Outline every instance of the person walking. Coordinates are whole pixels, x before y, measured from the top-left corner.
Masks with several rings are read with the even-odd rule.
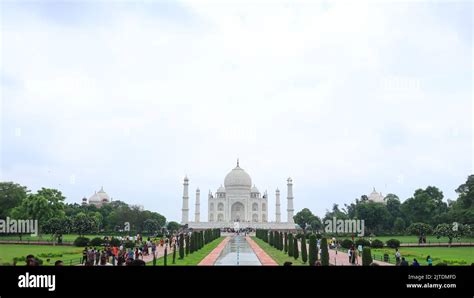
[[[400,265],[400,261],[401,255],[399,250],[397,248],[396,250],[395,256],[396,262],[396,266],[399,266]]]
[[[428,264],[428,266],[432,266],[432,259],[430,255],[428,255],[426,259],[426,260]]]

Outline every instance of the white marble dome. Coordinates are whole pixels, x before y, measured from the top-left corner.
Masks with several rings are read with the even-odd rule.
[[[224,185],[226,189],[228,188],[237,187],[241,188],[244,187],[249,189],[252,187],[252,183],[250,175],[241,168],[240,168],[238,162],[237,165],[231,172],[227,174],[224,181]]]

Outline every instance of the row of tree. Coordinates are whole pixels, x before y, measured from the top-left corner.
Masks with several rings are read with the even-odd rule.
[[[179,233],[177,237],[178,241],[175,241],[172,248],[173,253],[172,258],[172,263],[175,264],[176,262],[176,256],[178,252],[179,259],[183,259],[190,254],[192,254],[202,248],[207,244],[213,241],[221,236],[220,229],[208,229],[203,231],[194,231],[189,234],[184,232]],[[168,251],[168,247],[165,247],[164,254],[164,265],[167,266]],[[156,265],[156,259],[154,259],[152,264]]]
[[[405,234],[409,226],[415,223],[423,223],[429,225],[430,229],[434,229],[441,224],[451,224],[455,222],[466,225],[474,225],[474,175],[470,175],[465,182],[456,189],[458,196],[457,200],[447,200],[445,203],[443,192],[436,187],[430,185],[424,189],[418,189],[414,192],[413,196],[401,202],[398,196],[394,194],[387,194],[385,198],[385,203],[380,203],[369,201],[367,195],[362,196],[353,203],[341,208],[336,204],[333,205],[332,210],[328,210],[322,220],[306,208],[297,213],[294,217],[294,220],[302,229],[323,232],[324,230],[324,224],[327,220],[331,220],[335,217],[342,220],[349,219],[364,219],[365,223],[365,230],[366,234]]]
[[[318,262],[319,254],[316,235],[313,233],[309,234],[299,234],[295,235],[291,233],[262,229],[256,229],[256,237],[262,240],[278,250],[282,251],[290,257],[292,257],[296,260],[300,257],[301,252],[301,261],[304,263],[308,262],[309,266],[314,266]],[[329,266],[329,254],[327,240],[326,238],[322,238],[320,243],[321,251],[321,265],[325,266]],[[309,239],[309,245],[307,245],[306,239]]]
[[[104,205],[99,208],[93,205],[67,204],[61,191],[55,189],[43,188],[32,194],[26,187],[12,182],[0,182],[0,218],[10,217],[20,219],[37,219],[39,224],[39,233],[59,234],[76,233],[82,235],[103,232],[116,232],[128,229],[132,232],[153,234],[166,227],[174,230],[179,229],[180,225],[174,222],[167,223],[165,217],[158,213],[143,209],[137,206],[129,205],[121,201],[114,201]]]

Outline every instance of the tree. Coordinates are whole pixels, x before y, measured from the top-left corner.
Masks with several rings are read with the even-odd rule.
[[[167,266],[167,245],[165,245],[164,254],[163,261],[164,259],[164,266]]]
[[[174,231],[178,231],[180,229],[181,225],[178,223],[174,221],[172,221],[168,223],[167,226],[168,231],[172,232]]]
[[[390,216],[384,204],[370,201],[358,203],[355,208],[356,214],[356,218],[364,219],[366,233],[372,233],[376,234],[382,232],[391,228],[392,224],[389,220]]]
[[[293,247],[294,249],[293,238],[293,234],[291,233],[289,233],[288,238],[288,256],[292,257],[294,252],[292,251],[294,251]]]
[[[184,247],[184,235],[182,232],[179,236],[179,258],[182,259],[183,259],[185,254]]]
[[[316,261],[317,261],[317,252],[318,254],[317,241],[316,236],[313,234],[311,234],[309,238],[309,264],[310,266],[314,266]]]
[[[158,221],[154,219],[148,218],[150,219],[146,219],[143,224],[144,228],[145,231],[151,234],[154,234],[160,227]]]
[[[87,233],[91,233],[95,226],[95,221],[88,215],[82,212],[76,215],[72,220],[72,230],[82,236]]]
[[[20,205],[22,201],[26,199],[29,191],[26,187],[12,182],[0,182],[0,219],[6,219],[7,216],[9,216],[12,209]]]
[[[457,201],[453,202],[450,210],[449,211],[449,217],[454,221],[465,224],[474,224],[474,175],[469,175],[465,183],[461,184],[455,191],[459,195]]]
[[[409,226],[406,231],[410,234],[413,235],[417,235],[419,238],[421,243],[421,238],[426,236],[427,235],[432,233],[432,229],[430,225],[425,223],[417,222],[419,223],[414,223]]]
[[[405,222],[401,217],[397,217],[394,222],[394,231],[398,233],[402,233],[405,229]]]
[[[39,226],[39,232],[41,235],[43,226],[50,218],[59,217],[64,217],[64,204],[63,202],[65,198],[59,190],[42,188],[35,194],[29,194],[18,206],[11,210],[11,214],[13,217],[18,219],[25,218],[38,220]]]
[[[459,224],[455,223],[451,225],[449,224],[441,224],[437,225],[434,231],[434,234],[439,238],[443,237],[447,237],[449,242],[449,247],[451,247],[452,241],[454,238],[458,238],[469,235],[470,233],[470,227],[467,225]]]
[[[373,261],[371,253],[371,249],[368,247],[364,247],[362,253],[362,264],[363,266],[367,266],[371,265]]]
[[[63,217],[61,218],[50,218],[46,223],[43,228],[43,232],[52,234],[52,238],[59,243],[61,242],[62,235],[65,234],[70,233],[72,228],[72,222],[69,218]]]
[[[173,264],[176,264],[176,243],[174,243],[173,248],[173,255],[172,260]]]
[[[324,266],[329,266],[329,256],[327,240],[326,238],[322,238],[321,241],[320,245],[321,249],[321,265]]]
[[[306,237],[303,233],[301,240],[301,256],[303,263],[306,263],[307,261],[307,256],[308,258],[307,251],[306,241]]]
[[[443,194],[437,187],[429,186],[425,189],[417,189],[412,197],[403,202],[401,206],[401,210],[406,216],[410,222],[421,222],[431,224],[435,224],[439,223],[440,219],[443,215],[447,213],[447,204],[443,200]]]
[[[288,233],[285,232],[284,235],[284,250],[285,254],[288,253]]]
[[[305,232],[306,228],[310,227],[311,223],[316,219],[315,215],[307,208],[304,208],[296,214],[293,218],[295,223],[299,225],[303,230],[303,235]]]
[[[188,234],[186,234],[185,239],[185,253],[187,257],[190,252],[190,238]]]
[[[298,240],[295,236],[293,240],[294,241],[293,250],[293,255],[296,261],[297,258],[298,260],[299,255]]]

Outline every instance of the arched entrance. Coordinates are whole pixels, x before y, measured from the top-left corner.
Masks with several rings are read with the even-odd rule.
[[[244,205],[240,202],[235,202],[231,207],[231,220],[234,221],[245,221],[245,209]]]

